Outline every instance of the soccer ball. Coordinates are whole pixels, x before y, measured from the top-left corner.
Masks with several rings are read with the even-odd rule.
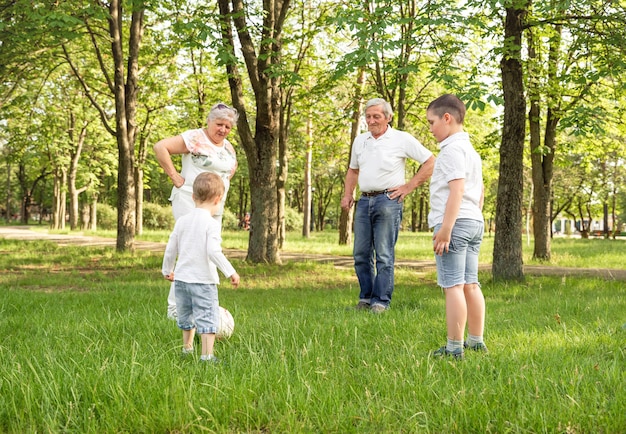
[[[225,339],[231,337],[233,333],[235,325],[233,317],[229,311],[223,307],[219,306],[220,314],[220,321],[218,329],[216,336],[217,339]]]

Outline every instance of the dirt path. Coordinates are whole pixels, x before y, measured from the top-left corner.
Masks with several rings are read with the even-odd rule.
[[[87,246],[108,246],[115,247],[115,239],[82,235],[81,233],[64,235],[58,234],[50,234],[44,230],[34,230],[27,226],[0,226],[0,238],[24,240],[47,240],[55,242],[62,246],[78,245]],[[532,265],[524,265],[524,274],[535,275],[568,276],[579,276],[596,277],[611,280],[626,281],[626,270],[618,269],[594,268],[572,268]],[[323,263],[333,263],[337,267],[353,268],[353,257],[287,252],[281,252],[281,260],[286,261],[315,261]],[[398,260],[395,265],[405,268],[409,268],[422,273],[435,271],[435,261],[411,260]],[[140,250],[163,252],[165,248],[165,243],[141,241],[135,241],[135,247]],[[223,249],[229,258],[245,259],[247,252],[242,250]],[[481,264],[481,270],[491,270],[491,264]]]

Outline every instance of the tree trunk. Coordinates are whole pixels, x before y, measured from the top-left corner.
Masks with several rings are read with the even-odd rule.
[[[289,163],[287,148],[288,138],[288,134],[291,116],[291,98],[287,96],[281,105],[280,114],[280,120],[278,154],[279,170],[277,178],[278,222],[278,245],[279,249],[283,248],[286,237],[285,209],[286,207],[286,191],[285,189],[288,177]],[[285,93],[290,94],[290,92]]]
[[[77,230],[79,222],[79,194],[87,189],[87,186],[78,189],[76,185],[77,175],[83,146],[87,133],[88,122],[84,123],[77,137],[75,137],[76,123],[75,115],[70,109],[69,118],[70,124],[68,134],[71,148],[70,153],[70,165],[67,178],[68,184],[68,190],[70,202],[69,213],[69,222],[71,230]]]
[[[522,229],[523,171],[523,155],[525,132],[526,107],[524,94],[523,75],[521,60],[521,44],[526,3],[520,9],[506,8],[504,52],[501,62],[503,92],[504,96],[504,123],[500,153],[499,181],[496,208],[496,234],[494,240],[494,247],[492,267],[493,279],[523,280]]]
[[[128,66],[126,81],[124,75],[125,58],[122,45],[123,35],[122,5],[120,0],[112,0],[109,7],[110,14],[109,21],[109,27],[114,65],[114,81],[116,136],[118,147],[118,187],[117,210],[118,214],[116,247],[118,251],[124,251],[133,250],[136,226],[136,203],[134,173],[134,145],[137,127],[136,123],[138,64],[139,48],[143,31],[143,20],[144,10],[140,8],[132,11],[127,62]]]
[[[548,109],[543,148],[539,148],[533,149],[531,144],[532,155],[531,155],[534,191],[533,202],[533,220],[534,250],[533,257],[537,259],[549,261],[551,257],[551,210],[553,167],[556,133],[556,127],[558,123],[558,119],[554,118],[553,109]]]
[[[12,216],[12,204],[11,199],[12,195],[11,182],[11,163],[7,161],[6,165],[7,169],[6,192],[6,224],[10,224]]]
[[[80,223],[81,230],[88,230],[90,225],[90,220],[91,214],[90,205],[86,200],[81,206],[81,225]]]
[[[75,179],[72,179],[71,174],[69,178],[68,176],[69,187],[68,191],[70,204],[69,211],[69,220],[70,230],[74,231],[78,229],[79,221],[79,194],[75,186]]]
[[[134,176],[136,191],[135,202],[136,200],[136,227],[135,234],[140,236],[143,232],[143,215],[144,193],[144,167],[146,167],[146,163],[148,152],[148,144],[152,129],[153,124],[149,122],[151,112],[149,111],[147,116],[138,141],[139,144],[137,152],[136,162]]]
[[[277,0],[263,3],[261,33],[258,49],[253,42],[253,37],[249,32],[250,25],[247,21],[248,15],[253,15],[253,11],[246,11],[247,4],[242,0],[232,0],[232,14],[230,0],[218,0],[220,19],[220,30],[222,39],[221,56],[232,60],[225,62],[234,107],[239,111],[238,132],[247,157],[251,191],[251,229],[247,260],[256,263],[280,263],[278,244],[278,202],[276,165],[280,127],[281,77],[276,72],[281,62],[282,29],[290,4],[290,0]],[[234,23],[239,39],[240,51],[244,58],[250,83],[255,96],[256,110],[254,135],[251,130],[246,109],[242,80],[237,64],[232,22]]]
[[[355,88],[354,102],[353,106],[351,130],[348,159],[348,167],[351,158],[352,144],[359,132],[360,122],[364,103],[362,99],[366,75],[365,70],[362,66],[358,72]],[[347,211],[342,209],[341,212],[339,226],[339,245],[344,245],[351,244],[352,240],[352,231],[354,211],[354,206]]]
[[[26,171],[25,163],[20,162],[18,166],[18,180],[22,198],[20,208],[21,218],[20,220],[22,224],[29,224],[31,207],[32,206],[33,194],[36,190],[37,183],[44,181],[50,173],[43,168],[41,172],[33,182],[29,186]]]
[[[313,207],[312,192],[312,176],[311,172],[312,160],[313,136],[312,117],[310,111],[307,116],[306,129],[306,135],[307,139],[305,151],[305,159],[303,179],[304,185],[303,212],[303,225],[302,234],[304,238],[309,238],[312,224],[313,223],[311,219]]]
[[[551,257],[551,212],[553,168],[556,145],[556,131],[560,118],[558,114],[560,103],[558,94],[548,88],[547,99],[548,110],[546,114],[544,140],[542,147],[540,137],[540,119],[539,100],[540,78],[531,76],[530,85],[535,89],[529,89],[531,96],[531,109],[529,113],[529,120],[531,136],[531,154],[533,189],[533,221],[534,249],[533,258],[541,260],[549,261]],[[547,81],[549,85],[558,81],[557,72],[561,34],[561,26],[556,26],[554,35],[549,41],[548,76]],[[541,62],[541,59],[536,59],[533,44],[532,31],[528,31],[531,49],[529,51],[529,63],[533,61]]]
[[[250,240],[246,259],[255,263],[280,263],[278,247],[277,203],[276,188],[275,154],[267,155],[275,148],[276,140],[269,135],[263,136],[257,135],[256,143],[259,149],[265,149],[269,152],[262,152],[260,161],[253,164],[249,161],[249,174],[251,181],[251,207],[250,230]],[[264,138],[266,145],[263,144],[262,138]]]
[[[64,186],[67,186],[67,171],[63,168],[57,168],[53,181],[53,201],[52,220],[51,229],[65,229],[66,200],[66,192]]]
[[[141,235],[143,232],[143,203],[144,185],[143,180],[144,172],[140,165],[135,168],[134,178],[136,193],[135,202],[136,200],[136,207],[135,216],[136,220],[135,235]]]
[[[94,193],[90,202],[90,221],[88,229],[94,231],[98,230],[97,229],[97,212],[98,194]]]
[[[424,232],[429,230],[427,218],[429,210],[429,203],[426,193],[423,189],[420,193],[419,205],[419,225],[418,230]]]

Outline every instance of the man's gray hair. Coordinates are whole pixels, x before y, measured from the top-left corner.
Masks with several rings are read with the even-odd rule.
[[[374,98],[369,100],[366,104],[365,109],[366,111],[369,107],[376,106],[382,106],[383,110],[383,114],[385,115],[387,119],[391,119],[393,115],[393,111],[391,106],[385,99],[381,98]]]

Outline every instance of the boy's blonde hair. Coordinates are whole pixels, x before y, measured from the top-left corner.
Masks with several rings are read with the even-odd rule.
[[[455,119],[459,124],[463,124],[466,111],[465,104],[455,95],[449,94],[445,94],[433,100],[428,106],[426,111],[431,111],[435,116],[441,118],[446,113],[448,113],[455,118]]]
[[[202,202],[210,201],[216,197],[223,195],[225,190],[224,182],[220,176],[214,173],[207,172],[203,172],[196,177],[193,184],[193,195],[195,200]]]

